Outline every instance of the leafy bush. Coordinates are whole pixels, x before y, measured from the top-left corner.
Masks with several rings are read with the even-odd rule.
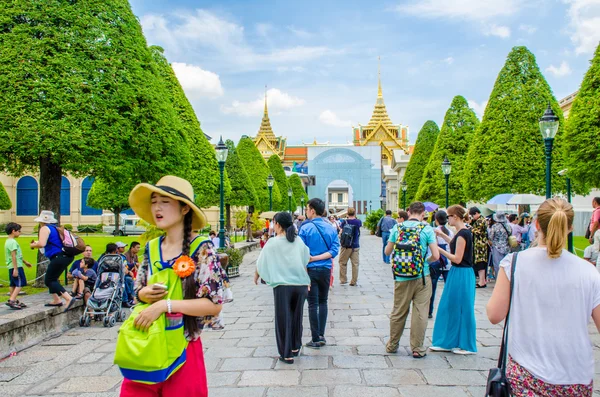
[[[148,223],[142,220],[140,220],[137,224],[146,228],[145,232],[141,234],[140,238],[142,241],[142,245],[144,245],[151,240],[164,235],[167,234],[161,229],[160,229],[154,225]]]
[[[93,233],[97,232],[102,230],[102,226],[100,225],[82,224],[77,227],[78,232]]]
[[[367,213],[366,218],[364,224],[365,227],[370,230],[372,234],[375,233],[379,220],[385,215],[383,209],[379,209],[377,210],[371,211]]]
[[[260,219],[258,212],[254,212],[251,219],[253,223],[252,228],[253,231],[259,231],[265,228],[266,224],[265,219]],[[240,211],[235,214],[236,227],[239,229],[246,228],[246,223],[247,211]]]
[[[63,228],[69,231],[72,231],[73,230],[73,226],[70,224],[66,224],[62,226],[65,227]]]
[[[35,225],[33,229],[34,234],[38,234],[39,232],[40,225],[39,223]]]
[[[6,227],[8,223],[0,223],[0,234],[4,234],[5,232]]]
[[[199,231],[201,235],[202,234],[209,234],[211,230],[211,225],[209,224],[204,227],[204,228]]]
[[[224,252],[228,255],[229,261],[229,267],[239,267],[243,260],[244,255],[242,251],[238,249],[231,247],[226,249],[225,250]]]

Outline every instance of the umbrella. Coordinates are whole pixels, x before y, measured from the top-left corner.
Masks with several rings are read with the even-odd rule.
[[[275,214],[278,212],[274,211],[267,211],[260,214],[259,218],[264,219],[273,219]]]
[[[516,194],[506,203],[509,205],[539,205],[545,201],[545,197],[539,196],[532,194]]]
[[[490,199],[486,204],[491,205],[506,205],[509,200],[515,195],[511,194],[499,194]]]
[[[495,211],[486,206],[480,206],[478,207],[481,212],[481,214],[485,217],[487,217],[495,213]]]
[[[424,202],[425,210],[429,212],[432,212],[438,209],[440,207],[436,204],[431,202]]]

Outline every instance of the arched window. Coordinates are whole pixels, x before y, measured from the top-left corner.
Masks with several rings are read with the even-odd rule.
[[[70,206],[71,201],[70,198],[70,183],[68,179],[63,175],[61,181],[60,204],[60,214],[63,216],[70,216],[71,209]]]
[[[16,214],[19,216],[25,216],[38,215],[38,184],[35,178],[28,176],[24,176],[17,183],[17,205]]]
[[[93,184],[93,177],[87,177],[82,181],[81,194],[81,215],[102,215],[102,209],[97,209],[87,206],[87,200],[89,192]]]

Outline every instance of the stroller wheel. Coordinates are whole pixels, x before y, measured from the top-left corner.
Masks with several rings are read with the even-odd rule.
[[[119,315],[120,318],[117,320],[121,322],[125,321],[126,317],[126,313],[125,310],[120,310]]]
[[[108,316],[105,316],[103,321],[104,327],[109,327],[109,321],[110,321]]]
[[[85,325],[85,316],[81,315],[83,316],[80,316],[79,321],[79,325],[80,327],[84,327]]]
[[[116,323],[116,319],[115,316],[110,316],[109,319],[109,327],[113,327]]]
[[[91,323],[91,317],[88,315],[85,316],[84,325],[85,327],[89,327]]]

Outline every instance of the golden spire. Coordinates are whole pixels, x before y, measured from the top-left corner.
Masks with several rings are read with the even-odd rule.
[[[381,79],[380,62],[380,55],[378,58],[378,98],[382,98],[383,96],[382,97]]]
[[[267,101],[267,87],[265,84],[265,95],[264,112],[260,127],[259,129],[257,138],[262,135],[268,140],[269,140],[271,144],[275,144],[276,138],[271,126],[268,114]]]
[[[368,125],[370,127],[374,127],[380,123],[386,126],[391,126],[392,123],[388,116],[383,97],[382,92],[381,82],[381,78],[380,57],[378,57],[378,93],[376,102],[375,107]]]
[[[267,103],[267,85],[265,85],[265,93],[264,114],[266,115],[268,114]]]

